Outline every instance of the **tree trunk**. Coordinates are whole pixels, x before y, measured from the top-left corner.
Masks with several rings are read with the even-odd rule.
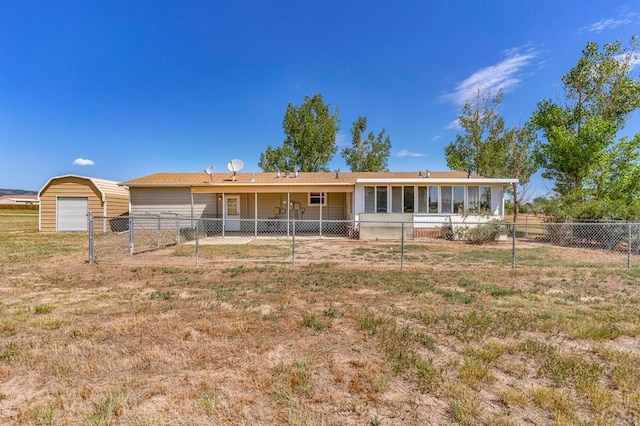
[[[514,224],[516,223],[518,218],[519,212],[519,204],[520,200],[518,199],[517,184],[518,183],[512,183],[513,195],[513,205],[514,209],[513,214],[513,220]]]

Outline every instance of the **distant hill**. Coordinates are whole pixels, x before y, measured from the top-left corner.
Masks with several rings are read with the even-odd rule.
[[[7,195],[36,195],[39,193],[36,191],[23,190],[13,189],[4,189],[0,188],[0,196]]]

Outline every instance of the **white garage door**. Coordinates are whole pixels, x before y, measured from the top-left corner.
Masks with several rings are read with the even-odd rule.
[[[57,231],[87,231],[88,198],[84,197],[59,197],[57,201]]]

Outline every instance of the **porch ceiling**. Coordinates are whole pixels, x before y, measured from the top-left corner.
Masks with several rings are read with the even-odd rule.
[[[191,193],[226,193],[230,194],[251,193],[301,193],[316,192],[339,193],[354,193],[354,185],[287,185],[285,186],[281,185],[277,186],[255,185],[251,186],[243,185],[221,185],[191,186]]]

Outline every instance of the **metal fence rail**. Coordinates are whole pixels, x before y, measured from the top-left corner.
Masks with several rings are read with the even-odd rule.
[[[457,221],[427,221],[423,218],[413,222],[259,219],[191,218],[174,215],[147,215],[108,217],[89,215],[89,262],[125,262],[144,253],[170,247],[170,253],[147,261],[198,264],[229,262],[250,262],[301,265],[317,262],[329,262],[370,267],[410,268],[423,267],[455,268],[466,267],[588,267],[631,268],[640,266],[640,224],[636,222],[548,223],[513,223],[502,221],[477,222]]]

